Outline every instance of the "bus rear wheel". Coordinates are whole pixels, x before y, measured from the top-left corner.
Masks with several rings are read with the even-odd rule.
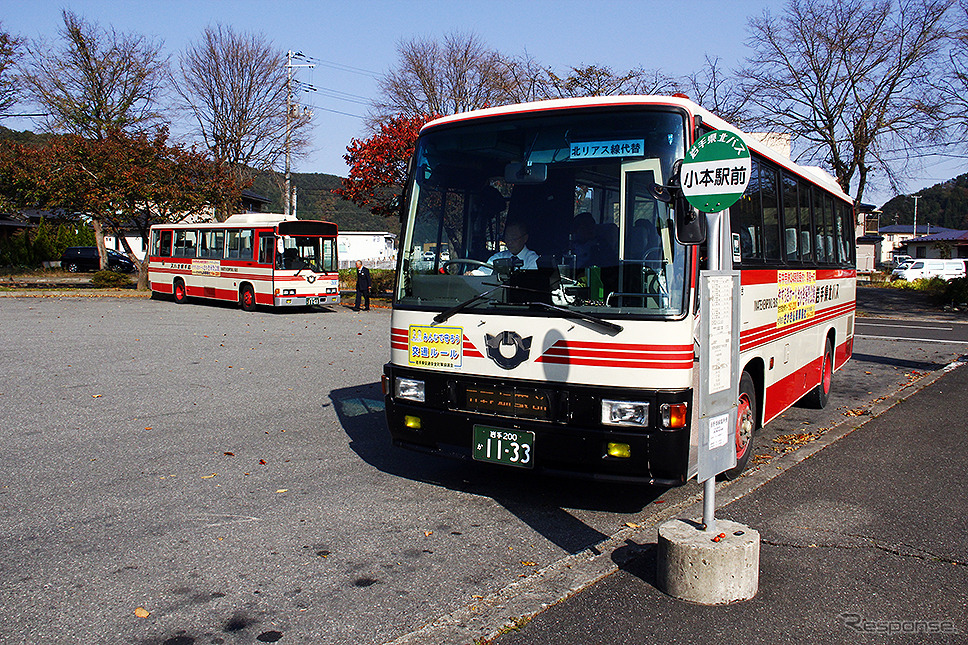
[[[736,478],[745,470],[752,452],[752,445],[757,423],[757,414],[756,393],[754,383],[750,374],[744,370],[741,377],[739,388],[738,406],[736,427],[734,433],[737,461],[736,466],[724,472],[724,479],[731,480]]]
[[[808,406],[817,409],[823,409],[827,404],[831,390],[833,366],[833,346],[829,336],[826,340],[821,369],[821,379],[819,384],[805,396],[805,402]]]
[[[253,311],[256,307],[255,296],[253,288],[249,285],[243,285],[240,290],[240,306],[245,311]]]
[[[173,283],[173,296],[176,303],[182,304],[187,301],[187,293],[185,285],[183,281],[179,279]]]

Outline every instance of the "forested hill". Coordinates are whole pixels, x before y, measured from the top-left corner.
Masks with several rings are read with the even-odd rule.
[[[961,230],[968,230],[968,173],[918,191],[917,211],[918,229],[928,222],[932,225]],[[880,220],[881,226],[900,224],[912,225],[914,215],[914,199],[908,195],[899,195],[883,205]]]
[[[394,233],[399,233],[400,223],[396,218],[389,218],[375,215],[368,210],[334,195],[332,191],[341,187],[341,179],[333,175],[317,173],[292,173],[292,181],[297,191],[296,211],[301,219],[318,219],[335,222],[340,230],[353,231],[388,231]],[[266,209],[271,212],[283,212],[283,175],[264,173],[259,175],[249,190],[274,201]]]

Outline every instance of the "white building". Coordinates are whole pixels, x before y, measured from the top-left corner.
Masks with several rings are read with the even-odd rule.
[[[396,260],[396,235],[388,232],[358,231],[339,231],[338,236],[338,252],[339,264],[341,268],[349,268],[354,266],[357,260],[362,260],[367,267],[374,268],[394,268]]]

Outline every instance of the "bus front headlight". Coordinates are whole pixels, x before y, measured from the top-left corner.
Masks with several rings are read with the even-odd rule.
[[[602,399],[601,423],[605,425],[623,426],[646,427],[649,421],[649,402],[622,401]]]
[[[416,379],[397,377],[395,381],[394,393],[396,398],[420,402],[425,402],[425,385],[424,381]]]

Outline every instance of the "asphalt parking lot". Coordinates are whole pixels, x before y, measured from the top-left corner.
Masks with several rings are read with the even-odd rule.
[[[271,642],[380,643],[396,639],[451,612],[467,608],[621,532],[664,504],[672,505],[698,492],[696,483],[668,491],[538,479],[524,473],[432,458],[392,448],[385,428],[379,378],[388,353],[389,310],[354,313],[345,309],[246,313],[223,305],[189,305],[139,298],[5,298],[0,301],[0,355],[5,372],[0,389],[0,426],[6,445],[0,471],[0,632],[4,643],[108,642],[168,645]],[[793,407],[758,440],[759,468],[770,468],[787,453],[776,437],[820,431],[860,414],[881,396],[894,392],[961,354],[958,346],[907,347],[876,340],[856,343],[857,359],[836,375],[831,403],[823,413]]]

